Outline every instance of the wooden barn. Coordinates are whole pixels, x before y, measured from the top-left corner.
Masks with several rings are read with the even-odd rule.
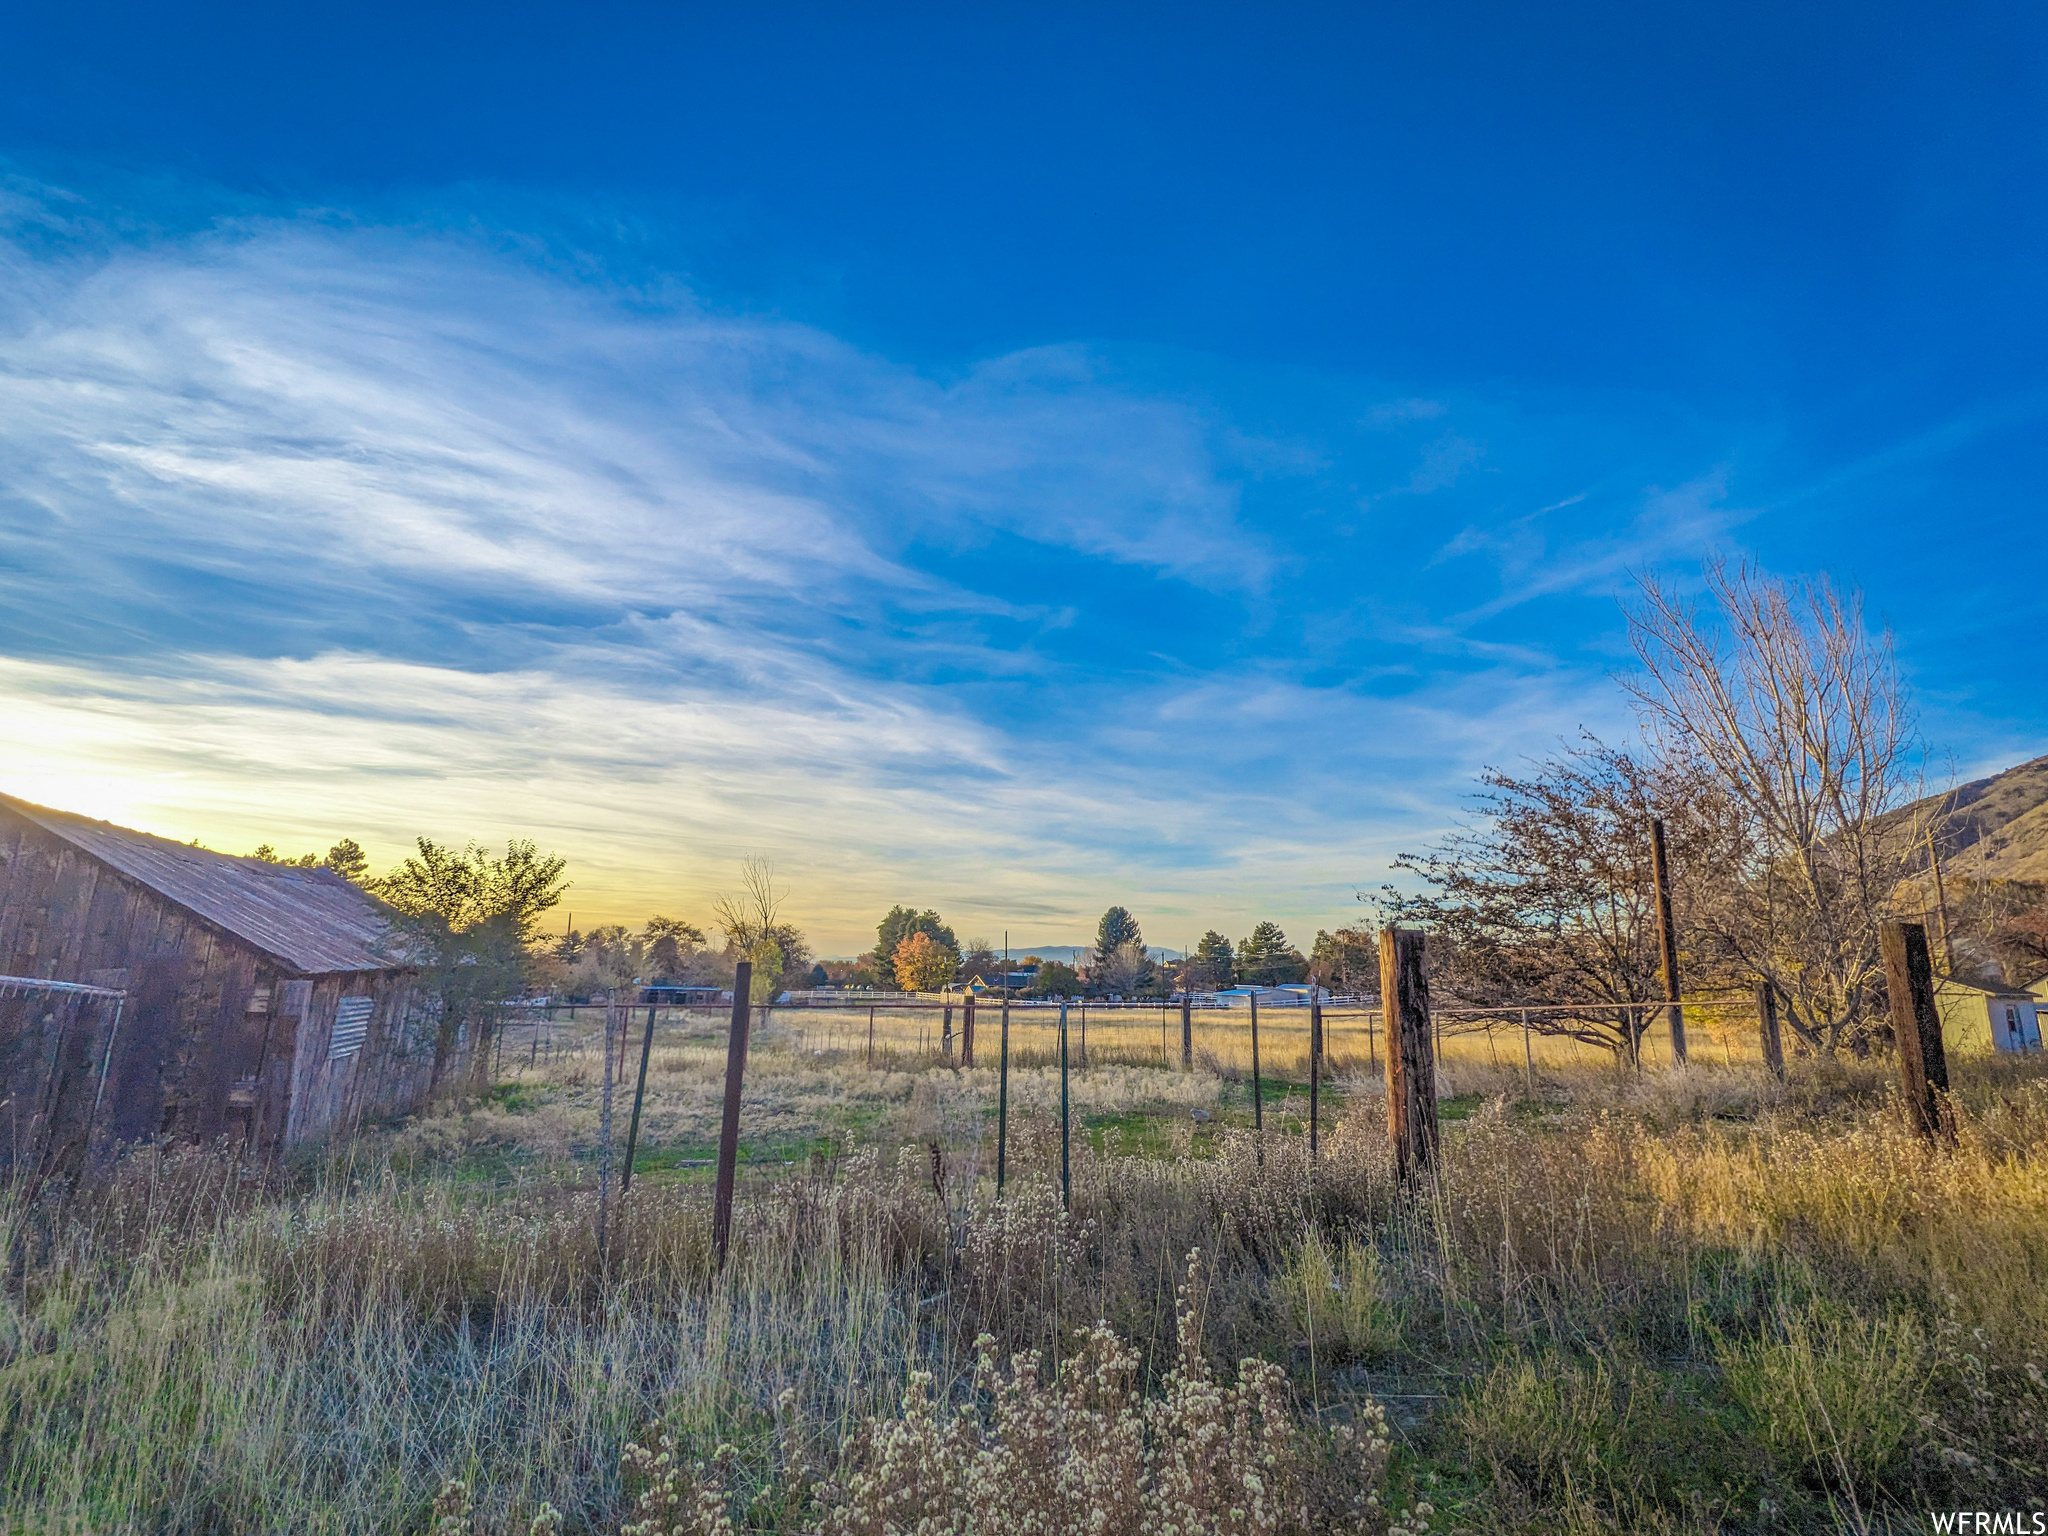
[[[353,1130],[365,1120],[416,1109],[431,1091],[439,1006],[403,959],[377,901],[332,872],[227,856],[0,795],[0,979],[0,1035],[0,1164],[32,1157],[45,1168],[74,1164],[87,1147],[159,1137],[202,1142],[226,1138],[260,1156]],[[107,990],[68,992],[26,984],[55,981]]]

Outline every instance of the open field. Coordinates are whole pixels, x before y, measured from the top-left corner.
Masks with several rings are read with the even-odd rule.
[[[970,1400],[978,1339],[1102,1362],[1075,1330],[1103,1323],[1135,1353],[1132,1391],[1167,1401],[1190,1253],[1201,1352],[1226,1382],[1252,1357],[1277,1365],[1304,1444],[1329,1452],[1331,1426],[1359,1424],[1364,1438],[1301,1485],[1360,1530],[1426,1498],[1437,1530],[1920,1530],[1928,1507],[2028,1507],[2047,1495],[2048,1073],[2038,1060],[1958,1063],[1959,1146],[1931,1153],[1899,1130],[1884,1064],[1801,1061],[1781,1086],[1735,1057],[1675,1074],[1539,1058],[1532,1092],[1519,1035],[1450,1040],[1441,1077],[1447,1146],[1439,1179],[1412,1198],[1391,1177],[1377,1078],[1334,1020],[1322,1159],[1305,1158],[1305,1021],[1261,1019],[1267,1136],[1251,1136],[1249,1082],[1220,1026],[1194,1074],[1159,1065],[1158,1019],[1090,1020],[1091,1067],[1074,1075],[1074,1213],[1058,1210],[1057,1076],[1035,1025],[1013,1032],[1011,1192],[992,1200],[995,1032],[984,1010],[973,1071],[935,1064],[905,1023],[865,1066],[866,1021],[780,1013],[760,1033],[748,1075],[741,1210],[731,1267],[713,1274],[707,1213],[724,1037],[712,1013],[665,1018],[652,1057],[636,1178],[601,1266],[594,1230],[601,1063],[596,1016],[508,1039],[486,1100],[368,1135],[346,1153],[257,1178],[217,1155],[136,1155],[103,1184],[0,1205],[11,1262],[0,1324],[0,1527],[12,1532],[419,1531],[448,1478],[466,1482],[470,1509],[446,1529],[521,1532],[549,1504],[568,1530],[616,1531],[634,1508],[621,1450],[665,1425],[685,1459],[730,1444],[721,1479],[744,1526],[805,1530],[854,1498],[843,1477],[886,1444],[938,1445],[920,1407],[896,1420],[913,1371],[942,1406]],[[1388,1412],[1387,1451],[1373,1450],[1375,1402]],[[1039,1486],[1016,1469],[1004,1498]],[[615,1105],[622,1143],[631,1073]]]
[[[883,1003],[875,1006],[803,1006],[764,1010],[768,1026],[784,1050],[865,1062],[870,1038],[880,1061],[918,1066],[943,1064],[947,1012],[939,1006]],[[1534,1010],[1526,1032],[1516,1010],[1447,1011],[1439,1016],[1439,1058],[1452,1065],[1580,1074],[1613,1067],[1611,1052],[1569,1034]],[[1181,1029],[1178,1004],[1097,1004],[1069,1005],[1069,1049],[1073,1066],[1110,1063],[1171,1069],[1180,1063]],[[1732,1067],[1761,1061],[1754,1004],[1741,1000],[1687,1002],[1686,1023],[1691,1058],[1698,1064]],[[1382,1070],[1384,1031],[1378,1009],[1337,1002],[1322,1009],[1326,1056],[1375,1075]],[[1248,1074],[1251,1065],[1249,1009],[1196,1009],[1191,1020],[1194,1055],[1209,1070]],[[551,1020],[521,1021],[508,1028],[503,1053],[509,1073],[537,1042],[543,1049],[594,1039],[602,1006],[559,1007]],[[1306,1082],[1309,1019],[1306,1007],[1261,1008],[1259,1022],[1261,1065]],[[1012,1061],[1057,1064],[1059,1009],[1051,1003],[1013,1004],[1011,1016]],[[689,1009],[660,1008],[656,1039],[723,1037],[726,1006]],[[984,1002],[976,1012],[977,1065],[995,1064],[1000,1030],[999,1006]],[[1642,1053],[1647,1068],[1659,1069],[1670,1061],[1669,1029],[1661,1009],[1650,1009]],[[950,1020],[956,1057],[965,1027],[965,1009],[955,1006]],[[634,1010],[628,1032],[637,1051],[645,1007]]]

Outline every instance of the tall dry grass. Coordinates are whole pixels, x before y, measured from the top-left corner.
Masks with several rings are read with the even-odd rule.
[[[895,1446],[955,1435],[989,1403],[989,1362],[1037,1351],[1050,1392],[1068,1360],[1112,1362],[1139,1422],[1188,1378],[1184,1266],[1200,1251],[1198,1348],[1220,1391],[1254,1388],[1323,1435],[1392,1415],[1385,1457],[1346,1466],[1364,1529],[1426,1499],[1440,1528],[1707,1531],[1907,1528],[1925,1506],[2027,1502],[2047,1491],[2048,1397],[2040,1371],[2048,1324],[2048,1078],[2030,1063],[1969,1063],[1958,1076],[1958,1145],[1930,1151],[1901,1132],[1877,1066],[1809,1066],[1785,1086],[1739,1072],[1525,1079],[1513,1064],[1452,1063],[1444,1088],[1478,1107],[1449,1127],[1440,1177],[1416,1191],[1396,1187],[1370,1083],[1355,1077],[1312,1168],[1299,1137],[1196,1125],[1187,1110],[1221,1103],[1225,1085],[1127,1066],[1091,1079],[1094,1094],[1161,1108],[1151,1156],[1118,1155],[1076,1138],[1073,1212],[1060,1211],[1049,1078],[1019,1075],[1009,1193],[992,1198],[981,1070],[874,1073],[790,1051],[766,1057],[758,1081],[796,1132],[821,1123],[809,1110],[896,1095],[900,1112],[788,1168],[771,1158],[744,1190],[731,1266],[713,1271],[707,1190],[687,1175],[640,1179],[599,1264],[579,1061],[560,1062],[543,1103],[481,1105],[369,1141],[332,1161],[258,1177],[212,1153],[138,1151],[98,1183],[0,1200],[8,1269],[0,1313],[0,1527],[12,1532],[414,1531],[428,1528],[437,1494],[459,1479],[470,1529],[520,1532],[551,1506],[566,1530],[616,1531],[644,1498],[621,1456],[669,1435],[675,1458],[717,1464],[722,1507],[745,1528],[809,1529]],[[680,1050],[668,1083],[676,1133],[689,1138],[702,1068]],[[1000,1435],[974,1418],[975,1477],[1004,1452]],[[548,1121],[505,1172],[523,1120]],[[787,1494],[795,1466],[816,1470],[809,1494]]]

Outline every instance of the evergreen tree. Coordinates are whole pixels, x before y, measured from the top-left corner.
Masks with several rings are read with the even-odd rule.
[[[1106,961],[1126,945],[1144,946],[1139,923],[1125,907],[1118,905],[1109,908],[1100,920],[1094,954],[1097,962]]]
[[[369,862],[364,850],[353,838],[343,837],[331,848],[324,861],[324,867],[352,883],[362,885],[368,874]]]
[[[1304,980],[1308,962],[1290,944],[1280,926],[1270,921],[1261,921],[1252,934],[1238,945],[1236,956],[1236,968],[1240,981],[1259,986],[1272,986]]]
[[[1213,989],[1223,989],[1233,985],[1236,973],[1236,963],[1232,945],[1226,937],[1212,929],[1204,933],[1194,952],[1191,973],[1192,984]]]

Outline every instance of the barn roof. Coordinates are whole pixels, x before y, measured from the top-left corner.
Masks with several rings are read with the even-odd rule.
[[[0,794],[0,804],[105,864],[303,974],[391,969],[404,963],[394,952],[389,927],[378,902],[333,872],[225,855]]]

